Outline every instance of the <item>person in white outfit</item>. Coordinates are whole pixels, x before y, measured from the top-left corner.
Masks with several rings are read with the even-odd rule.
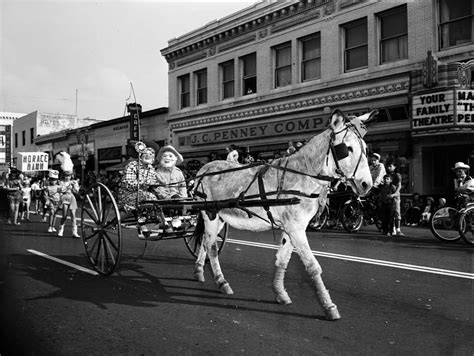
[[[79,184],[77,180],[73,179],[73,164],[68,153],[64,152],[60,152],[56,157],[61,163],[61,167],[63,171],[62,178],[59,183],[61,195],[59,206],[62,212],[62,216],[60,222],[60,226],[58,232],[59,237],[63,237],[66,222],[68,214],[70,214],[72,225],[72,236],[75,238],[80,238],[78,232],[76,219],[77,201],[74,195],[79,193]]]

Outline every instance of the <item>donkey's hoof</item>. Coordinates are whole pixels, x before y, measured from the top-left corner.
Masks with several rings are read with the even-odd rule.
[[[234,294],[234,293],[229,283],[225,283],[221,285],[219,289],[220,292],[227,295],[231,295]]]
[[[341,319],[341,315],[340,315],[336,305],[334,305],[324,310],[326,319],[332,321],[336,320]]]
[[[277,295],[276,298],[277,303],[283,305],[288,305],[292,304],[292,301],[288,295],[284,296],[281,296]]]
[[[205,282],[204,273],[202,272],[195,272],[194,275],[194,279],[197,281],[201,282]]]

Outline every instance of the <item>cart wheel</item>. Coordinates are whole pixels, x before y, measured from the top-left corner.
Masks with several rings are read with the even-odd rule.
[[[122,249],[121,219],[117,204],[110,190],[103,183],[95,183],[86,191],[82,205],[81,220],[82,237],[86,253],[91,264],[96,271],[103,275],[110,275],[119,263]]]
[[[452,207],[441,207],[434,212],[431,217],[430,222],[430,228],[434,236],[438,239],[442,241],[446,241],[451,242],[457,241],[461,237],[458,230],[458,225],[456,220],[458,216],[458,210]]]
[[[474,247],[474,205],[471,205],[466,208],[462,210],[459,219],[459,229],[460,235],[465,242],[470,245]]]
[[[188,249],[193,256],[197,258],[200,248],[204,231],[204,222],[203,218],[199,212],[198,214],[197,223],[194,231],[192,235],[186,236],[184,238],[185,243]],[[221,230],[218,235],[218,241],[217,239],[218,249],[219,255],[224,247],[228,232],[228,225],[224,224],[223,228]]]

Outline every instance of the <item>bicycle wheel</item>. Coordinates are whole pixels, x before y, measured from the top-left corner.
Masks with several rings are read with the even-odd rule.
[[[474,205],[468,207],[462,210],[459,216],[458,225],[459,223],[459,231],[460,235],[465,242],[470,245],[474,247]]]
[[[317,231],[317,230],[321,230],[326,224],[328,220],[329,212],[328,208],[326,205],[323,210],[318,219],[316,214],[310,221],[308,225],[309,229]]]
[[[461,237],[458,229],[458,224],[456,220],[458,213],[457,209],[450,207],[441,207],[436,210],[432,215],[430,222],[430,228],[434,236],[438,239],[442,241],[446,241],[451,242],[457,241]]]
[[[344,205],[342,211],[341,218],[344,229],[348,232],[353,233],[358,231],[361,227],[363,223],[363,207],[360,201],[356,200],[348,200]]]

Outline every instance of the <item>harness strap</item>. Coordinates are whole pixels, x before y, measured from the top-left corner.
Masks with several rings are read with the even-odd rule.
[[[263,178],[264,170],[261,170],[261,171],[257,173],[258,180],[259,196],[262,201],[268,200],[267,199],[264,184]],[[270,210],[270,207],[266,204],[263,205],[265,211],[267,212],[268,219],[270,220],[272,227],[272,228],[276,225],[272,214]]]

